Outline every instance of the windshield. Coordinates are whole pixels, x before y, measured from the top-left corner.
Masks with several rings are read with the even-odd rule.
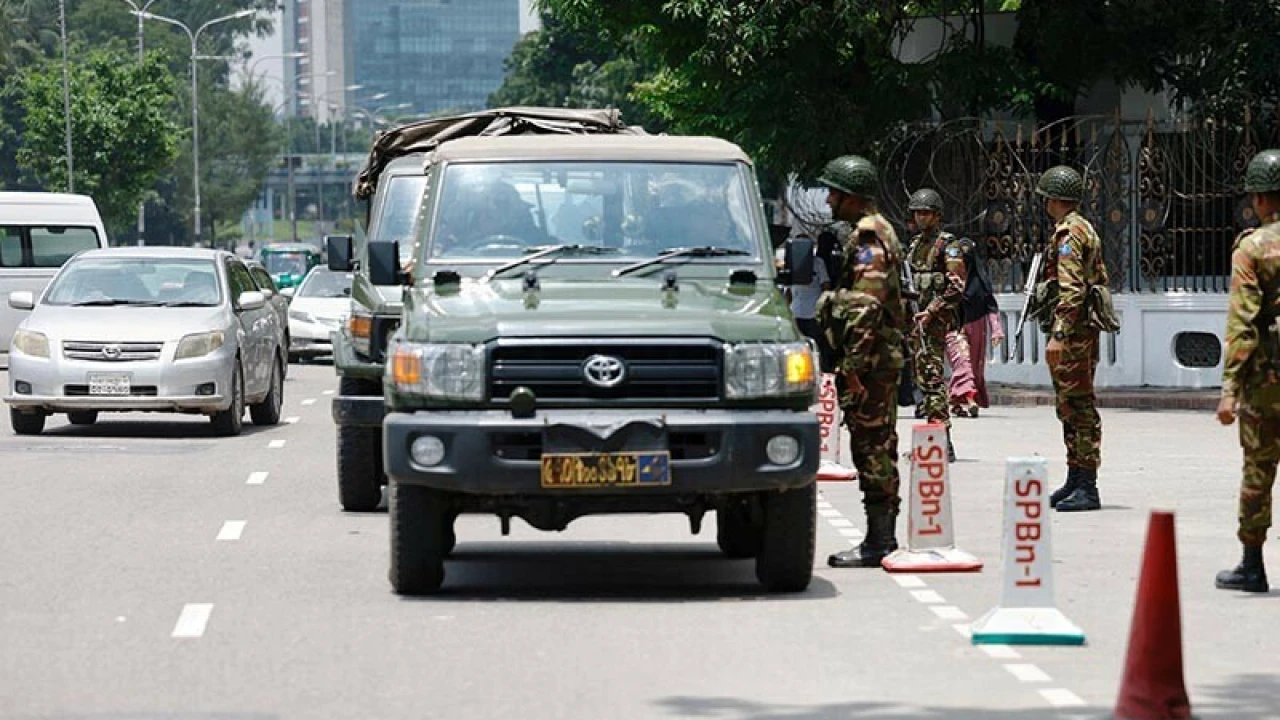
[[[273,276],[285,275],[304,276],[310,267],[308,263],[309,254],[300,251],[292,252],[267,252],[263,259],[263,264]]]
[[[45,298],[45,303],[53,305],[102,305],[123,304],[158,305],[172,304],[217,306],[221,299],[216,267],[212,260],[144,258],[86,258],[71,261],[51,284]]]
[[[604,162],[526,162],[452,164],[444,172],[434,226],[421,229],[430,236],[428,260],[516,258],[536,248],[560,244],[577,244],[615,248],[620,252],[607,258],[650,258],[676,248],[699,246],[721,247],[755,255],[760,244],[748,170],[739,164]]]
[[[413,255],[416,225],[427,184],[427,177],[421,174],[393,176],[387,186],[385,198],[370,240],[374,242],[399,242],[400,262],[404,263]]]
[[[339,273],[320,268],[314,269],[297,291],[296,297],[335,298],[349,297],[354,276],[350,273]]]

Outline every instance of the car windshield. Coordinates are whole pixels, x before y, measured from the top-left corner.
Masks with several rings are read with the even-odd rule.
[[[211,260],[160,258],[89,258],[73,259],[49,286],[44,302],[53,305],[217,305],[222,300],[215,263]]]
[[[262,263],[273,276],[285,275],[304,276],[308,269],[308,255],[300,250],[293,252],[272,252],[266,253]]]
[[[333,298],[341,298],[350,296],[353,279],[353,274],[333,272],[326,269],[317,268],[313,270],[297,291],[296,297]]]
[[[370,238],[372,242],[398,242],[401,263],[407,262],[413,251],[416,226],[428,180],[424,174],[394,176],[390,179],[378,219]]]
[[[748,168],[739,164],[610,162],[456,163],[445,168],[434,222],[420,231],[430,237],[428,259],[511,259],[552,245],[571,244],[617,249],[617,254],[593,255],[610,260],[654,257],[679,247],[719,247],[754,256],[761,245]]]

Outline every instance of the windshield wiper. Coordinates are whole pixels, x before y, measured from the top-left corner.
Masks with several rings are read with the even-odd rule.
[[[621,252],[618,248],[594,245],[568,244],[560,244],[537,248],[530,248],[530,254],[487,271],[482,279],[485,283],[508,271],[526,265],[542,258],[563,253],[572,252],[587,254],[607,254]]]
[[[200,301],[174,301],[172,302],[163,303],[163,307],[214,307],[218,304],[216,302]]]
[[[653,258],[635,263],[613,271],[612,276],[618,277],[679,257],[695,257],[700,258],[738,256],[747,256],[752,253],[739,249],[710,246],[697,246],[671,249]]]
[[[100,298],[98,299],[77,301],[69,304],[74,307],[93,306],[116,306],[121,305],[154,307],[163,305],[164,303],[153,301],[123,299],[111,298]]]

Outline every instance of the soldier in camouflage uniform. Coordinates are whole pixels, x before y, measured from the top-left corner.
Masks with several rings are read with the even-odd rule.
[[[915,382],[924,397],[922,404],[923,417],[930,422],[943,424],[947,429],[949,460],[954,462],[955,454],[951,439],[951,425],[944,368],[947,335],[961,327],[961,304],[967,279],[967,271],[964,259],[968,243],[941,229],[942,198],[934,189],[924,188],[911,195],[908,207],[920,232],[912,238],[907,258],[919,299],[920,308],[914,318],[910,336]]]
[[[1280,148],[1259,152],[1246,168],[1245,187],[1262,227],[1242,233],[1236,241],[1232,257],[1232,272],[1221,400],[1216,414],[1223,425],[1231,425],[1238,412],[1240,423],[1239,435],[1244,457],[1243,474],[1240,493],[1238,537],[1244,547],[1242,560],[1236,568],[1218,573],[1215,585],[1221,589],[1268,592],[1269,588],[1261,550],[1271,523],[1272,490],[1280,454],[1280,337],[1275,326],[1280,315]]]
[[[1094,378],[1099,356],[1099,331],[1087,324],[1086,299],[1090,286],[1107,286],[1109,280],[1102,254],[1101,240],[1091,224],[1077,211],[1084,194],[1083,177],[1069,166],[1056,166],[1043,173],[1035,192],[1046,199],[1046,210],[1056,223],[1050,245],[1045,250],[1045,281],[1056,286],[1056,305],[1044,315],[1050,339],[1046,347],[1045,355],[1055,390],[1057,416],[1062,424],[1067,457],[1068,471],[1065,484],[1050,496],[1050,506],[1061,512],[1093,511],[1101,508],[1097,484],[1101,445],[1101,420],[1096,408]]]
[[[851,436],[851,456],[859,472],[867,521],[866,539],[858,547],[831,555],[827,563],[833,567],[879,567],[882,557],[897,549],[895,525],[900,502],[897,461],[898,439],[896,430],[897,392],[903,362],[903,331],[906,323],[901,284],[902,251],[892,226],[874,209],[878,181],[876,168],[860,156],[843,156],[829,162],[818,181],[829,188],[828,203],[834,217],[852,225],[839,276],[833,279],[833,287],[819,301],[817,317],[835,353],[836,371],[845,380],[840,402]]]

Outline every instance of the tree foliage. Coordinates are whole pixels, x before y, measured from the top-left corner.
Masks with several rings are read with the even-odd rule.
[[[161,173],[173,163],[181,133],[169,109],[173,102],[173,82],[161,53],[152,54],[142,63],[107,48],[86,51],[70,70],[71,130],[76,192],[92,195],[105,218],[115,228],[124,224]],[[19,169],[42,187],[64,189],[68,186],[62,70],[61,62],[45,61],[25,69],[20,82],[20,102],[24,115],[22,142],[16,154]]]

